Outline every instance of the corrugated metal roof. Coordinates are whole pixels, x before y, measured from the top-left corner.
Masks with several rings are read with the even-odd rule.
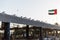
[[[55,25],[50,24],[42,22],[31,20],[19,17],[11,15],[3,14],[5,13],[0,13],[0,21],[7,22],[17,23],[22,24],[31,25],[39,27],[46,28],[56,29],[60,29],[60,27]]]

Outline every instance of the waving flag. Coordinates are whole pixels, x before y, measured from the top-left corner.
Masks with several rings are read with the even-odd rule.
[[[57,9],[52,9],[54,10],[48,10],[49,13],[47,14],[52,15],[56,15],[57,13]]]

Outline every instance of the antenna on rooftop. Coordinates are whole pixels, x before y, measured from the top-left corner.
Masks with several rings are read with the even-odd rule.
[[[18,11],[19,11],[17,8],[17,13],[18,15]]]

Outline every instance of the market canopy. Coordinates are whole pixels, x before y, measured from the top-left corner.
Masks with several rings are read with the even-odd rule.
[[[0,21],[4,22],[17,23],[21,24],[32,25],[38,27],[47,28],[56,29],[60,29],[60,27],[55,25],[50,24],[38,21],[36,21],[24,18],[15,16],[13,15],[9,15],[2,12],[1,14],[0,12]]]

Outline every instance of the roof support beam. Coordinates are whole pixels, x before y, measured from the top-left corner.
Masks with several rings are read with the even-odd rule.
[[[40,33],[39,40],[43,40],[43,38],[42,27],[38,28],[40,29],[39,35]]]
[[[28,40],[29,36],[29,25],[27,25],[26,28],[26,39]]]

